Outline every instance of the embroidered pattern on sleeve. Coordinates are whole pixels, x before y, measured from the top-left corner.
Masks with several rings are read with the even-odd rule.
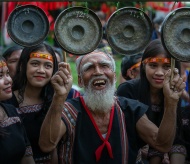
[[[7,127],[18,122],[22,123],[21,122],[21,121],[19,117],[10,117],[6,119],[0,124],[1,127]]]
[[[71,104],[67,102],[68,103],[65,103],[64,109],[62,111],[62,119],[63,119],[65,124],[66,124],[67,129],[67,133],[68,135],[66,141],[64,141],[64,139],[61,140],[59,148],[59,159],[61,164],[64,163],[70,164],[72,160],[72,153],[75,135],[75,129],[77,117],[78,113],[76,109]]]
[[[33,154],[31,146],[28,146],[26,147],[25,156],[33,156]]]

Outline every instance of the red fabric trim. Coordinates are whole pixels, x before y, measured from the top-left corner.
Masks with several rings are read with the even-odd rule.
[[[98,162],[99,161],[101,157],[102,151],[105,146],[106,145],[110,158],[113,158],[113,154],[111,145],[108,140],[110,135],[113,121],[114,111],[114,104],[112,107],[110,115],[110,119],[108,129],[108,130],[105,140],[102,136],[102,134],[101,134],[99,129],[91,113],[90,112],[90,111],[86,105],[85,104],[84,100],[82,96],[80,96],[80,99],[82,103],[84,108],[93,124],[100,138],[103,142],[102,145],[101,145],[96,149],[95,154],[96,158],[96,162]]]
[[[81,95],[79,91],[75,90],[74,93],[73,98],[80,97]]]

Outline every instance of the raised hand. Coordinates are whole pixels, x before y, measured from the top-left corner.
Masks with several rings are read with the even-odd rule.
[[[70,66],[68,63],[61,62],[60,64],[59,62],[59,68],[58,70],[51,79],[51,82],[54,89],[55,94],[62,96],[64,96],[68,94],[72,86],[73,76],[72,78]]]
[[[180,76],[178,72],[178,69],[176,68],[172,71],[174,71],[174,75],[172,80],[171,77],[171,69],[165,74],[165,78],[163,88],[163,92],[166,99],[176,100],[177,103],[179,99],[182,94],[182,93],[184,90],[186,85],[184,81],[183,83],[183,79]]]

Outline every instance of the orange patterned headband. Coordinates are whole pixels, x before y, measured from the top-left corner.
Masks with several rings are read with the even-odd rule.
[[[50,54],[36,53],[31,53],[30,56],[30,58],[40,58],[49,60],[53,62],[53,58]]]
[[[168,58],[155,58],[157,57],[153,58],[149,57],[151,58],[148,58],[142,61],[144,62],[141,63],[145,63],[146,65],[146,63],[155,62],[167,63],[170,64],[170,59]]]
[[[2,61],[0,61],[0,68],[5,67],[3,66],[7,66],[6,62]]]
[[[132,70],[135,68],[139,67],[141,64],[141,62],[139,62],[135,64],[129,69]]]

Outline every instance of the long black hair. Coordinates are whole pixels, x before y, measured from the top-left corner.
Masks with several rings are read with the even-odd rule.
[[[58,65],[56,56],[54,51],[51,46],[48,45],[44,43],[43,43],[36,46],[29,47],[25,47],[22,52],[18,63],[16,71],[16,75],[14,79],[13,80],[13,91],[18,90],[18,102],[19,104],[23,102],[24,98],[24,93],[27,82],[26,69],[27,71],[27,64],[30,58],[30,54],[33,52],[42,51],[47,51],[52,55],[53,59],[53,70],[52,77],[58,69]],[[50,81],[42,88],[41,95],[40,95],[43,101],[43,105],[42,110],[43,111],[47,112],[48,105],[50,104],[54,91]]]
[[[10,57],[13,52],[19,50],[23,50],[23,47],[18,45],[15,45],[10,47],[5,51],[4,51],[2,55],[6,60]]]

